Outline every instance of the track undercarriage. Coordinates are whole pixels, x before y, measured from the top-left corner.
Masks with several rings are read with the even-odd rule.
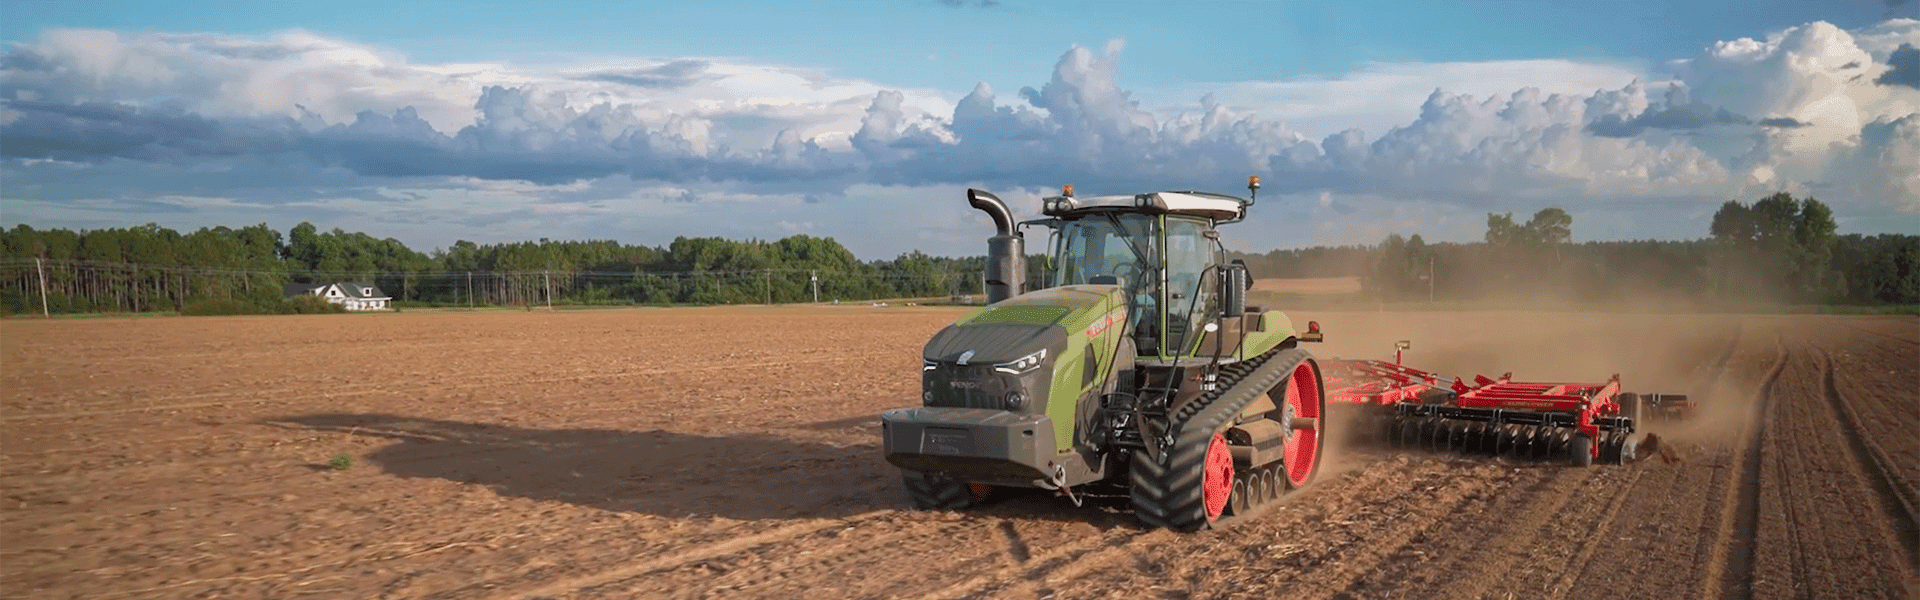
[[[1211,390],[1180,404],[1161,419],[1123,401],[1105,411],[1112,431],[1128,455],[1128,486],[1135,515],[1150,525],[1185,531],[1226,524],[1236,518],[1256,513],[1278,500],[1285,491],[1306,485],[1315,473],[1324,443],[1319,427],[1326,404],[1317,364],[1304,350],[1285,348],[1220,368]],[[1126,434],[1127,428],[1142,433]]]

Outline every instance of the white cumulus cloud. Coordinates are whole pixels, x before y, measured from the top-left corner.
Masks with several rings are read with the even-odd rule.
[[[898,88],[806,69],[707,57],[597,58],[539,68],[500,63],[419,64],[380,48],[293,30],[264,37],[55,29],[0,52],[0,175],[8,220],[47,219],[54,226],[148,213],[203,220],[323,219],[378,228],[399,222],[440,244],[481,230],[506,239],[574,236],[623,237],[618,229],[771,237],[795,230],[850,236],[890,231],[867,245],[972,253],[975,224],[957,198],[962,186],[990,186],[1024,202],[1065,182],[1093,194],[1176,188],[1229,189],[1246,174],[1263,174],[1270,194],[1304,203],[1284,214],[1333,224],[1312,229],[1256,219],[1308,239],[1346,241],[1341,232],[1375,234],[1382,224],[1444,223],[1447,232],[1470,231],[1476,214],[1560,204],[1623,237],[1701,235],[1703,213],[1720,202],[1786,189],[1819,196],[1855,223],[1907,218],[1883,229],[1913,230],[1920,195],[1920,92],[1894,64],[1920,44],[1920,21],[1895,19],[1850,32],[1818,21],[1761,36],[1718,42],[1649,74],[1606,63],[1553,60],[1374,65],[1325,81],[1196,83],[1182,102],[1160,89],[1150,102],[1119,85],[1124,43],[1069,48],[1039,84],[1004,93],[982,83],[967,92]],[[906,227],[876,226],[876,215],[898,216]]]

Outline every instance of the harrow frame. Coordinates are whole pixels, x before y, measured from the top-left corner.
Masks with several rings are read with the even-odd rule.
[[[1402,364],[1403,353],[1411,343],[1399,341],[1393,361],[1333,358],[1321,361],[1329,404],[1357,407],[1380,422],[1376,430],[1398,446],[1427,446],[1442,450],[1472,448],[1540,457],[1564,450],[1574,465],[1584,466],[1596,461],[1623,463],[1633,461],[1639,439],[1632,438],[1648,416],[1683,417],[1694,408],[1684,395],[1624,393],[1618,373],[1600,383],[1515,381],[1510,371],[1495,379],[1476,374],[1471,384],[1458,377],[1450,378]]]

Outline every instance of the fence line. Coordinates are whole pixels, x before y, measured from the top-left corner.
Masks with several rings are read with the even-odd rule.
[[[279,268],[247,268],[64,260],[0,259],[0,303],[11,312],[39,312],[43,293],[51,312],[131,312],[176,310],[197,299],[221,299],[266,304],[280,301],[286,283],[370,282],[395,301],[446,305],[623,304],[658,304],[786,303],[910,296],[962,296],[980,293],[982,272],[976,269],[909,273],[878,271],[860,272],[784,267],[779,268],[688,271],[527,269],[455,271],[296,271]]]

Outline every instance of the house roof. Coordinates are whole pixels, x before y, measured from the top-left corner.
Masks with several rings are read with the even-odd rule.
[[[283,286],[283,297],[290,297],[301,294],[305,294],[331,286],[337,286],[344,298],[353,299],[391,299],[376,286],[370,283],[358,282],[336,282],[334,283],[314,283],[308,284],[290,283]],[[371,288],[372,294],[363,294],[362,289]]]
[[[297,295],[310,293],[317,289],[325,287],[330,284],[316,283],[288,283],[283,286],[283,297],[291,297]]]
[[[376,286],[371,283],[359,282],[339,282],[338,284],[346,298],[355,299],[383,299],[389,297],[385,294]],[[361,293],[363,289],[370,289],[372,293],[368,294]]]

